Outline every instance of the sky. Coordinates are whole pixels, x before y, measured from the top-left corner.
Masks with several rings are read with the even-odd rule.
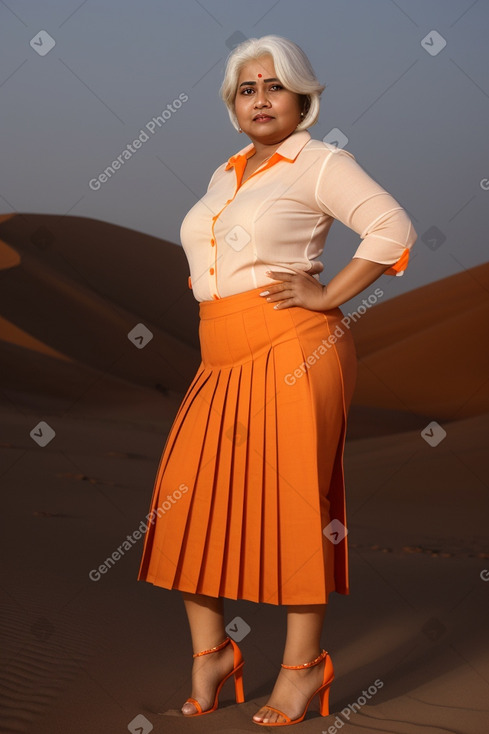
[[[320,81],[324,84],[319,122],[308,130],[313,138],[321,140],[337,127],[348,139],[346,146],[360,165],[406,209],[419,236],[403,277],[381,276],[386,299],[487,261],[489,166],[487,126],[489,107],[489,64],[487,58],[489,3],[484,0],[259,0],[145,0],[8,1],[0,3],[0,213],[45,213],[99,219],[180,244],[179,229],[185,214],[205,192],[214,169],[251,141],[233,128],[219,93],[227,57],[238,41],[273,33],[292,39],[305,50]],[[320,281],[325,283],[349,262],[361,239],[340,222],[333,223],[321,259],[325,266]],[[144,131],[146,138],[110,179],[96,187],[92,183]],[[164,123],[153,122],[166,109]]]

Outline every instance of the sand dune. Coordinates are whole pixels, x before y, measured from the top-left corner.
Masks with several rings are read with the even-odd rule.
[[[188,265],[181,247],[110,224],[89,219],[28,214],[0,217],[0,353],[4,389],[17,399],[21,391],[40,396],[75,401],[81,392],[92,406],[128,400],[133,387],[149,389],[147,403],[156,392],[172,397],[171,406],[177,405],[191,380],[199,363],[198,306],[187,284]],[[489,411],[488,354],[482,338],[488,314],[489,265],[482,265],[373,306],[351,327],[359,357],[358,381],[350,417],[349,437],[413,428],[426,418],[451,420]],[[142,350],[128,340],[127,334],[141,322],[154,336]],[[105,389],[91,392],[85,388],[95,381]]]
[[[105,306],[115,313],[130,314],[132,318],[146,319],[190,346],[198,348],[198,338],[195,327],[198,322],[198,306],[187,283],[188,265],[182,248],[169,242],[108,223],[85,218],[25,214],[12,216],[0,221],[0,239],[23,259],[21,267],[26,277],[39,280],[42,288],[56,287],[64,296],[66,292],[64,281],[76,289],[72,300],[83,300],[88,293],[87,307],[92,301],[94,311]],[[16,323],[25,318],[14,292],[10,300],[5,294],[0,305],[2,315],[9,317],[4,308],[11,306],[16,316]],[[37,328],[42,327],[38,318]]]
[[[489,264],[483,264],[373,306],[352,328],[360,363],[354,404],[394,410],[430,417],[451,420],[489,412],[489,354],[486,325],[489,321]]]
[[[228,684],[217,713],[188,721],[177,711],[190,692],[191,646],[180,595],[136,581],[142,541],[96,584],[88,576],[145,517],[160,456],[170,424],[198,364],[198,305],[187,285],[188,267],[181,247],[91,219],[34,215],[0,216],[0,410],[2,418],[1,461],[4,567],[1,580],[8,597],[0,612],[2,661],[0,730],[36,734],[127,731],[129,723],[143,716],[156,732],[255,732],[251,717],[268,696],[279,668],[285,615],[278,609],[243,601],[226,603],[226,624],[239,615],[252,629],[244,641],[246,704],[233,705]],[[314,706],[296,732],[323,732],[334,726],[344,734],[456,732],[479,734],[487,729],[487,653],[483,645],[487,602],[481,574],[487,568],[486,517],[487,354],[484,344],[489,266],[483,265],[374,306],[352,327],[359,357],[358,383],[350,416],[345,458],[352,595],[335,598],[328,609],[324,638],[335,665],[330,717],[320,720]],[[431,419],[443,422],[448,435],[435,449],[419,433]],[[41,449],[28,434],[42,418],[56,431],[56,439]],[[349,708],[375,679],[382,679],[383,688],[354,715]],[[141,350],[126,336],[140,322],[154,334]]]
[[[118,400],[124,401],[124,381],[128,390],[138,386],[162,393],[181,396],[191,379],[199,362],[199,352],[193,343],[197,337],[198,309],[187,285],[186,262],[180,248],[168,243],[158,243],[159,256],[143,255],[145,245],[154,250],[156,244],[125,230],[89,220],[72,220],[71,226],[78,236],[59,239],[57,218],[23,215],[0,223],[4,259],[0,261],[0,353],[3,389],[9,391],[75,399],[86,384],[102,378],[106,385],[112,381],[121,381],[115,390]],[[132,262],[140,257],[144,259],[148,274],[162,272],[161,279],[165,286],[161,302],[157,303],[158,286],[148,290],[144,281],[132,282]],[[140,322],[154,335],[143,349],[138,349],[128,338],[128,333]],[[111,257],[116,263],[115,249],[119,250],[118,261],[124,260],[124,267],[110,266]],[[93,244],[99,240],[104,256],[95,254]],[[92,243],[89,248],[76,240],[85,238]],[[30,224],[31,238],[26,235],[26,220]],[[12,267],[12,251],[18,260]],[[99,394],[96,401],[104,402],[104,395]]]

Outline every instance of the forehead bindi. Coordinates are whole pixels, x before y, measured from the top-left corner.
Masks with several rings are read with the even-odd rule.
[[[250,65],[242,70],[238,87],[246,86],[249,85],[256,86],[257,82],[264,83],[278,83],[279,79],[276,75],[274,68],[264,69],[261,67],[262,71],[258,71],[259,67],[257,68]]]
[[[272,57],[265,56],[258,59],[251,60],[245,63],[241,68],[239,76],[242,80],[258,79],[263,80],[277,76]]]

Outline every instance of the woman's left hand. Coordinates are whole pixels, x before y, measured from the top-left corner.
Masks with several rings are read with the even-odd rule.
[[[321,311],[326,310],[326,286],[321,284],[317,279],[305,272],[292,268],[296,273],[281,272],[279,271],[266,271],[266,275],[282,282],[278,283],[272,283],[266,286],[260,296],[270,302],[277,302],[274,308],[278,310],[295,306],[306,308],[310,310]]]

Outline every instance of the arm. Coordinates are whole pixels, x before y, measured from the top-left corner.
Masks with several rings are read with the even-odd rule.
[[[330,154],[322,165],[315,191],[315,202],[319,209],[359,234],[362,240],[349,263],[326,285],[321,284],[312,274],[296,271],[296,276],[278,271],[267,271],[268,276],[282,282],[278,284],[270,283],[269,289],[259,294],[271,302],[281,301],[273,307],[277,309],[298,305],[314,310],[324,311],[337,307],[362,291],[383,274],[392,275],[402,275],[407,267],[411,248],[418,237],[410,219],[405,211],[394,198],[363,170],[351,153],[340,149]]]
[[[322,290],[326,308],[334,308],[358,294],[384,273],[388,275],[402,275],[407,267],[411,249],[417,238],[417,234],[408,215],[393,196],[388,192],[359,165],[352,154],[344,150],[337,150],[330,155],[323,165],[316,188],[316,202],[319,208],[357,233],[362,239],[356,250],[350,263],[334,277]]]
[[[324,304],[322,310],[326,310],[335,308],[352,298],[361,292],[381,276],[390,266],[383,264],[360,258],[353,259],[324,286],[323,295]]]

